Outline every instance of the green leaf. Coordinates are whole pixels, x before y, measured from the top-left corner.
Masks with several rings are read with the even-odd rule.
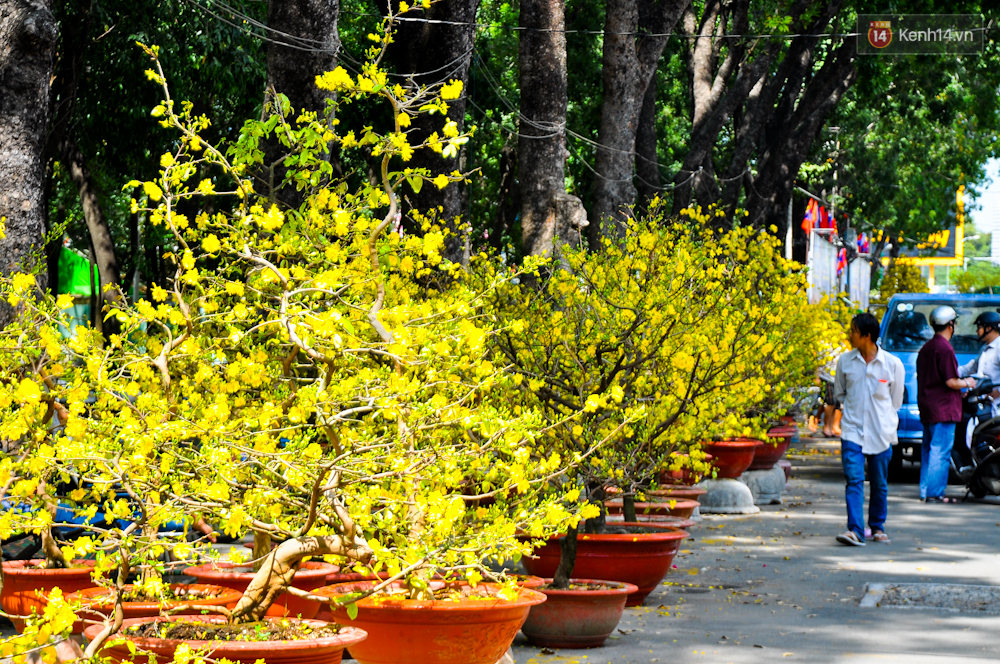
[[[349,619],[353,620],[357,618],[358,613],[359,609],[356,603],[351,603],[346,606],[346,608]]]
[[[418,176],[416,177],[406,177],[407,181],[415,193],[419,193],[422,187],[423,183],[423,178]]]

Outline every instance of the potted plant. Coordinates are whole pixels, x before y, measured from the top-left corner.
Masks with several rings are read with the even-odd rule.
[[[338,69],[318,76],[318,85],[337,91],[339,103],[383,102],[394,119],[387,131],[342,131],[326,117],[296,116],[279,95],[265,120],[248,122],[238,142],[223,151],[202,138],[205,120],[171,99],[155,48],[146,49],[155,65],[147,74],[163,88],[164,100],[152,113],[178,134],[176,150],[161,157],[159,178],[127,185],[139,194],[133,207],[174,238],[174,273],[169,283],[151,285],[148,300],[117,302],[105,315],[116,318],[122,333],[107,341],[81,327],[69,340],[54,336],[61,305],[31,291],[24,279],[9,285],[33,315],[3,340],[49,338],[2,367],[9,374],[57,362],[56,381],[38,393],[65,404],[71,417],[53,433],[40,420],[32,425],[54,438],[47,466],[72,459],[122,525],[99,539],[100,561],[117,557],[116,602],[107,624],[89,627],[87,656],[158,647],[149,640],[184,641],[196,648],[201,633],[214,635],[210,622],[191,628],[190,617],[143,619],[145,627],[125,620],[121,604],[137,549],[151,573],[209,558],[205,540],[164,539],[156,533],[162,523],[206,520],[232,536],[254,533],[253,576],[234,607],[213,607],[230,633],[252,639],[254,657],[268,644],[240,625],[256,624],[268,635],[266,614],[282,594],[343,608],[347,628],[378,620],[379,607],[401,595],[423,616],[448,611],[454,592],[473,594],[486,615],[509,615],[514,631],[455,645],[472,658],[447,661],[493,664],[505,650],[530,607],[545,597],[512,581],[486,585],[487,560],[523,555],[530,549],[518,534],[542,538],[578,524],[580,506],[575,495],[551,492],[550,483],[576,461],[542,453],[534,443],[543,428],[579,418],[575,412],[553,420],[530,408],[510,406],[517,378],[493,363],[491,338],[510,329],[508,322],[482,315],[487,297],[523,273],[485,274],[442,260],[445,231],[427,219],[420,235],[396,230],[399,187],[446,186],[461,176],[433,174],[404,165],[412,149],[454,150],[466,140],[447,119],[447,101],[460,94],[460,83],[411,90],[391,85],[376,63],[391,40],[390,19],[360,77]],[[289,210],[255,195],[251,177],[262,168],[258,141],[277,133],[289,149],[286,186],[297,188],[303,205]],[[365,588],[326,594],[296,588],[295,577],[310,558],[378,577]],[[336,181],[325,155],[331,144],[369,146],[381,159],[378,183]],[[414,115],[432,110],[442,115],[442,132],[421,145],[409,146],[405,130]],[[5,423],[15,421],[31,399],[17,397],[2,413]],[[403,661],[430,661],[439,652],[408,652]],[[307,620],[293,620],[300,641],[315,627]],[[365,642],[353,640],[351,651],[361,657]],[[248,563],[236,553],[228,563]],[[122,488],[130,499],[112,498]],[[170,563],[156,557],[170,551]]]

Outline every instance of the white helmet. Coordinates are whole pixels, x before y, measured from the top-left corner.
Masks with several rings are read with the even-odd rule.
[[[943,305],[935,308],[930,315],[930,322],[932,326],[937,327],[944,326],[957,319],[957,313],[951,306]]]

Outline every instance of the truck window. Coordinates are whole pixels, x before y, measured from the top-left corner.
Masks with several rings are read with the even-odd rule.
[[[937,307],[945,304],[953,307],[958,314],[955,334],[950,342],[957,353],[978,353],[980,346],[973,322],[980,313],[997,310],[997,303],[968,301],[960,302],[937,301],[931,302],[899,302],[887,313],[889,320],[882,342],[883,348],[888,351],[918,351],[934,334],[929,322],[930,313]]]

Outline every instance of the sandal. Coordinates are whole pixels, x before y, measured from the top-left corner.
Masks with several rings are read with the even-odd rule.
[[[874,542],[887,544],[891,542],[885,532],[881,531],[877,531],[872,534],[872,539]]]
[[[960,500],[947,496],[936,496],[934,497],[928,497],[923,500],[927,503],[950,504],[957,504]]]
[[[859,538],[857,534],[852,531],[847,531],[844,533],[836,536],[836,540],[841,543],[852,546],[862,547],[867,544],[864,540]]]

